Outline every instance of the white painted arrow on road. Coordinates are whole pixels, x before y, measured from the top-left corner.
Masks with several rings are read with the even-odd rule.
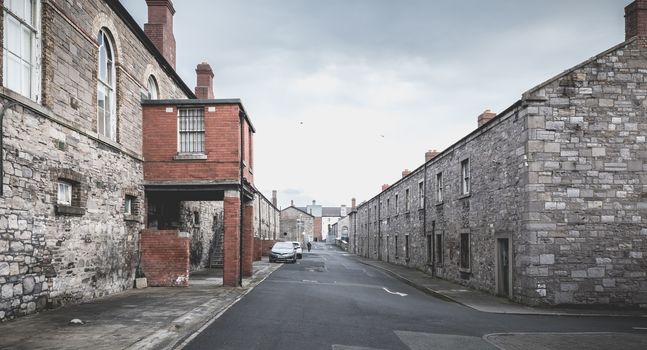
[[[383,290],[390,294],[402,296],[402,297],[407,296],[407,294],[398,292],[392,292],[387,289],[388,288],[383,287]]]

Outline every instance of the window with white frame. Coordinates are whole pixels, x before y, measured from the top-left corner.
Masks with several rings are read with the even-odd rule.
[[[4,86],[16,92],[38,102],[40,91],[40,69],[39,65],[40,47],[40,32],[39,7],[40,1],[34,0],[4,0],[3,70]]]
[[[147,98],[150,100],[155,100],[159,99],[159,90],[158,85],[154,76],[150,75],[147,82],[147,88],[148,94]]]
[[[424,199],[425,201],[424,193],[424,181],[423,183],[422,181],[418,183],[419,205],[419,208],[422,209],[424,208]]]
[[[127,195],[125,196],[124,209],[124,214],[127,215],[134,215],[135,211],[135,197],[133,196]]]
[[[72,183],[65,181],[59,180],[57,187],[57,204],[69,206],[73,205],[72,204],[72,191],[73,187]]]
[[[439,203],[443,202],[443,179],[442,172],[436,175],[436,199],[438,203]]]
[[[193,153],[204,154],[204,138],[205,134],[204,125],[204,110],[201,108],[184,108],[178,109],[179,137],[179,143],[178,147],[180,153]]]
[[[470,164],[469,159],[466,159],[461,162],[461,194],[466,195],[470,193]]]
[[[410,196],[409,194],[410,192],[408,188],[405,191],[405,212],[408,212],[409,210],[409,205],[410,207],[409,201],[410,203]]]
[[[116,140],[116,80],[114,56],[114,49],[110,39],[106,31],[102,29],[99,33],[97,38],[99,47],[97,100],[98,116],[98,133],[112,140]]]

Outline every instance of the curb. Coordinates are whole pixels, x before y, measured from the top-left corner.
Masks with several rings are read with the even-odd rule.
[[[383,267],[379,266],[360,260],[357,261],[363,264],[376,268],[381,270],[385,272],[399,280],[425,293],[433,296],[444,301],[456,303],[460,305],[474,309],[468,305],[465,304],[453,298],[431,289],[418,284],[395,272]]]

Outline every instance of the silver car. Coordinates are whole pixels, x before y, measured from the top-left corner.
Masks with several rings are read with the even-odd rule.
[[[270,253],[269,260],[271,262],[289,262],[296,263],[297,257],[297,253],[295,248],[292,242],[278,242],[273,245]]]

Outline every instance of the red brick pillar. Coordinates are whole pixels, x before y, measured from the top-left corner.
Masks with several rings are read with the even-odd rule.
[[[252,276],[253,272],[254,245],[253,228],[253,217],[254,211],[252,201],[244,206],[243,227],[243,276],[248,277]]]
[[[224,246],[223,253],[224,257],[223,276],[223,285],[228,286],[239,286],[240,264],[240,200],[238,191],[225,191],[224,206]]]

